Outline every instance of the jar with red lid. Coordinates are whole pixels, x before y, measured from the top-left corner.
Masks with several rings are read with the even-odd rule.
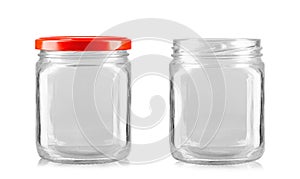
[[[130,65],[127,58],[128,55],[127,50],[131,48],[131,40],[123,37],[101,36],[60,36],[56,37],[50,37],[40,38],[35,41],[35,48],[41,51],[39,54],[40,58],[36,66],[36,90],[37,112],[36,141],[38,153],[42,158],[57,162],[68,163],[100,163],[116,161],[123,159],[128,155],[130,146],[130,130],[129,126],[130,118]]]

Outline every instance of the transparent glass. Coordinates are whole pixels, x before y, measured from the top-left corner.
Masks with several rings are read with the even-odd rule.
[[[100,163],[116,161],[124,158],[128,155],[130,146],[130,130],[129,126],[130,118],[130,65],[127,59],[128,55],[126,51],[95,51],[81,52],[69,51],[65,52],[57,51],[41,51],[39,55],[40,59],[37,63],[36,67],[37,93],[37,116],[36,139],[37,149],[39,154],[42,158],[57,162],[68,163]]]
[[[203,164],[228,164],[239,163],[256,160],[262,156],[264,149],[264,65],[261,60],[260,45],[260,40],[253,39],[179,39],[174,41],[173,54],[174,59],[170,65],[170,77],[171,85],[170,100],[171,112],[170,139],[171,151],[174,158],[185,162]]]

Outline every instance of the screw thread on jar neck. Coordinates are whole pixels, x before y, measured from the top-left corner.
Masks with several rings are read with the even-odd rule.
[[[199,56],[205,58],[231,59],[244,57],[247,58],[257,58],[262,56],[261,52],[260,39],[238,39],[214,38],[208,39],[192,38],[190,39],[177,39],[173,41],[173,57],[188,56]]]
[[[126,50],[110,51],[51,51],[41,50],[39,54],[40,57],[48,58],[46,57],[53,58],[63,58],[61,57],[68,58],[76,57],[93,58],[99,58],[97,57],[103,58],[107,57],[108,58],[112,58],[125,57],[129,55],[127,51]]]

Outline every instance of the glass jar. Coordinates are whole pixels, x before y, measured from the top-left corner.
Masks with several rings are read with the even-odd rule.
[[[204,164],[226,164],[239,163],[256,160],[262,156],[264,148],[264,64],[261,60],[261,52],[260,40],[256,39],[180,39],[174,40],[173,53],[173,60],[170,65],[171,90],[170,95],[171,109],[170,142],[172,154],[175,159],[186,162]]]
[[[131,49],[131,42],[128,38],[118,37],[76,37],[72,36],[66,37],[61,36],[59,37],[51,37],[41,38],[36,40],[36,49],[40,50],[39,54],[40,58],[36,66],[36,76],[37,84],[36,89],[37,111],[36,141],[38,153],[41,157],[55,162],[70,163],[100,163],[116,161],[124,158],[128,155],[130,146],[130,130],[129,126],[130,118],[130,65],[127,58],[128,54],[126,50]]]

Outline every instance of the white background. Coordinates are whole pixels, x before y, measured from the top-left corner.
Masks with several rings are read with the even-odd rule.
[[[300,119],[300,87],[299,83],[300,71],[299,45],[300,39],[300,28],[299,24],[300,6],[298,0],[272,1],[252,0],[247,2],[238,0],[216,1],[173,1],[154,0],[144,1],[92,1],[88,0],[80,1],[70,1],[54,0],[48,1],[12,0],[0,2],[0,50],[1,54],[0,77],[1,86],[0,101],[0,131],[1,135],[0,160],[0,178],[22,178],[26,177],[37,178],[52,178],[56,177],[81,178],[93,177],[104,178],[108,177],[153,178],[161,177],[170,178],[228,178],[293,177],[299,176],[300,147],[299,143]],[[62,165],[40,161],[35,148],[35,65],[38,51],[34,50],[34,40],[41,36],[68,35],[99,35],[105,30],[117,24],[140,18],[162,18],[172,20],[184,24],[197,32],[203,37],[234,37],[261,38],[263,47],[263,59],[266,65],[266,104],[265,108],[266,138],[266,150],[264,156],[255,163],[229,166],[201,166],[186,164],[175,161],[172,157],[153,163],[141,165],[120,164],[116,163],[104,165]],[[146,112],[149,106],[145,105]]]

